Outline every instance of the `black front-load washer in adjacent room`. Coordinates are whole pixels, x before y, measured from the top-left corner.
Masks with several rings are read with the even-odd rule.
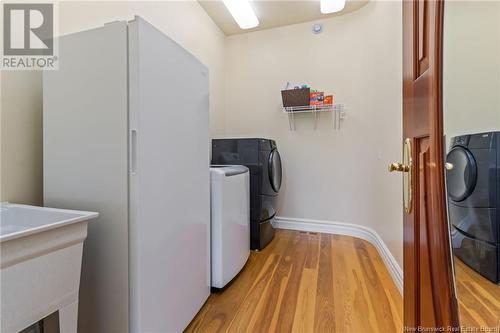
[[[452,168],[446,172],[446,179],[448,196],[449,216],[452,230],[451,235],[453,251],[456,256],[469,266],[494,283],[500,283],[500,132],[482,133],[452,137],[450,149],[447,155],[447,162],[452,164]]]
[[[282,176],[281,159],[276,144],[274,140],[258,138],[240,138],[238,139],[212,139],[212,164],[230,165],[232,164],[243,165],[249,168],[250,172],[250,215],[251,223],[250,227],[251,239],[251,250],[261,250],[274,238],[274,230],[272,226],[272,222],[276,214],[277,197],[281,184]]]

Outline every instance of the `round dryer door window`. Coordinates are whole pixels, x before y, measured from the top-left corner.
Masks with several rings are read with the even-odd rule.
[[[476,162],[470,151],[463,147],[457,146],[450,151],[447,156],[447,162],[452,164],[453,166],[451,170],[447,170],[446,178],[447,182],[448,195],[452,200],[457,202],[465,200],[473,191],[475,187],[477,178],[477,169]]]
[[[282,172],[281,159],[279,153],[277,149],[275,149],[270,152],[268,167],[269,169],[268,171],[270,183],[273,189],[276,193],[278,193],[281,186],[282,176]]]

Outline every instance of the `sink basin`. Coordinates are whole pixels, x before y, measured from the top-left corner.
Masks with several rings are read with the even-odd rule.
[[[55,228],[85,220],[96,218],[99,213],[58,209],[6,203],[0,203],[0,242],[29,235],[35,233]]]
[[[0,203],[0,331],[5,333],[18,332],[54,312],[59,311],[60,332],[76,332],[78,303],[78,294],[82,257],[83,243],[87,235],[87,225],[90,220],[97,217],[99,213],[57,209],[5,203]]]

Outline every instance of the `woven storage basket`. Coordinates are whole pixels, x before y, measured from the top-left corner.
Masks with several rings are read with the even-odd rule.
[[[310,88],[303,88],[299,89],[281,90],[283,105],[285,107],[308,106],[310,99]]]

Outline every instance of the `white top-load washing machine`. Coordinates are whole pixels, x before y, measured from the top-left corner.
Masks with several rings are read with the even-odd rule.
[[[215,288],[222,288],[238,274],[245,264],[250,254],[250,207],[249,170],[246,166],[234,165],[226,165],[218,166],[214,165],[210,168],[211,178],[211,285]]]

